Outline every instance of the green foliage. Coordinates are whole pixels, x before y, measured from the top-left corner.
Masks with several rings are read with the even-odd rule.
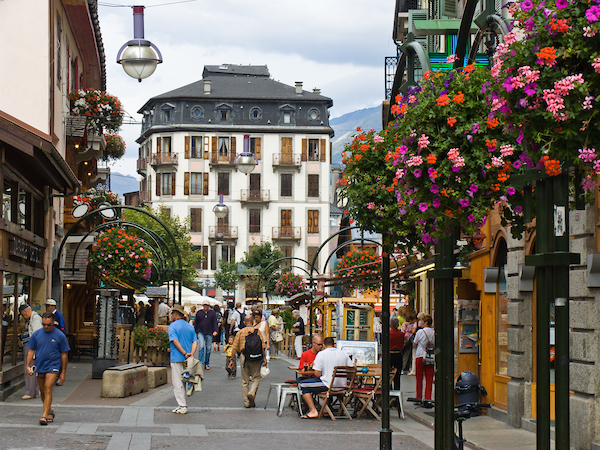
[[[276,283],[276,292],[280,295],[286,297],[292,297],[292,296],[302,292],[305,290],[305,285],[303,277],[299,275],[292,272],[284,272],[279,278]]]
[[[374,289],[379,289],[381,285],[380,281],[381,275],[381,257],[372,249],[349,251],[340,259],[336,268],[336,277],[343,281],[349,282],[356,281],[356,284],[345,285],[341,287],[343,296],[351,296],[356,288],[361,292]]]
[[[215,281],[218,287],[219,287],[225,291],[234,291],[236,288],[239,281],[238,264],[234,262],[229,262],[221,260],[219,263],[219,268],[214,274]]]
[[[240,262],[243,264],[249,269],[253,269],[256,275],[262,275],[261,284],[261,290],[264,290],[270,294],[275,293],[275,285],[277,280],[277,276],[272,274],[279,272],[279,267],[276,263],[270,267],[268,271],[263,274],[264,269],[268,267],[271,263],[284,256],[281,250],[277,246],[273,247],[270,242],[263,242],[263,243],[250,246],[249,251],[244,253],[244,259]],[[266,281],[270,278],[270,282],[265,286]],[[256,289],[248,291],[251,293],[256,292]]]
[[[145,326],[137,327],[133,328],[133,333],[134,345],[146,348],[149,340],[153,339],[158,341],[158,349],[163,351],[167,351],[170,347],[170,343],[168,333],[164,328],[160,327],[149,328]]]
[[[291,331],[293,327],[293,325],[296,321],[293,316],[292,312],[290,310],[286,309],[286,310],[281,311],[280,316],[281,316],[284,323],[284,329]]]
[[[196,275],[196,265],[203,260],[201,251],[193,249],[190,236],[189,218],[181,219],[177,216],[172,216],[163,204],[154,209],[146,208],[148,212],[152,214],[162,221],[173,234],[181,253],[183,274],[183,285],[188,286],[193,285]],[[163,239],[172,253],[176,266],[172,266],[168,250],[166,248],[163,252],[167,262],[167,266],[171,269],[178,268],[177,252],[167,232],[157,221],[144,214],[129,210],[124,210],[125,219],[147,228],[155,233]],[[134,232],[144,239],[148,241],[148,235],[139,229]]]

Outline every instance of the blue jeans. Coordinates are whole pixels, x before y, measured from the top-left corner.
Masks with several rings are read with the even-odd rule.
[[[197,336],[198,338],[198,360],[206,366],[209,365],[210,361],[211,349],[212,351],[213,338],[212,334],[205,335],[199,332]]]

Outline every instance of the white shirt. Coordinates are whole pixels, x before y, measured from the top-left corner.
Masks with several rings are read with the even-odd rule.
[[[320,371],[321,375],[320,379],[328,388],[331,383],[335,366],[352,366],[352,361],[346,353],[333,347],[328,347],[318,353],[315,358],[313,365],[313,370]],[[346,380],[341,378],[337,378],[334,385],[342,387],[346,385]]]
[[[435,332],[431,327],[426,327],[421,329],[416,333],[414,341],[417,345],[415,354],[415,358],[424,357],[426,356],[426,347],[428,342],[430,341],[435,344]]]
[[[161,302],[158,307],[158,317],[167,317],[169,314],[170,310],[169,306],[165,303]]]

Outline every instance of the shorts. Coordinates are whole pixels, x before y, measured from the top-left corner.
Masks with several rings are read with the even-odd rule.
[[[310,378],[305,380],[298,382],[298,387],[302,390],[302,394],[311,393],[327,392],[328,387],[322,382],[320,378]]]
[[[49,371],[45,372],[38,372],[37,371],[36,376],[42,377],[46,375],[47,374],[58,374],[60,373],[60,369],[50,369]]]

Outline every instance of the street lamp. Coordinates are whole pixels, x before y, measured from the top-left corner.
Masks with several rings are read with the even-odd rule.
[[[214,212],[215,216],[219,219],[225,218],[227,215],[229,211],[227,206],[223,203],[223,195],[221,192],[219,195],[219,203],[214,206],[212,211]]]
[[[238,170],[247,175],[253,171],[258,162],[257,158],[250,152],[249,147],[249,142],[250,138],[249,135],[244,135],[243,152],[241,153],[235,158],[234,163]]]
[[[220,267],[220,265],[222,258],[222,253],[223,237],[224,239],[223,233],[218,232],[216,235],[216,243],[217,247],[216,251],[217,255],[217,271]],[[221,306],[223,299],[223,292],[221,287],[217,283],[215,294],[215,299],[219,302],[219,306]]]
[[[134,26],[134,39],[129,41],[121,47],[117,55],[117,63],[121,64],[126,73],[131,77],[138,79],[139,82],[153,74],[158,64],[163,62],[161,53],[157,47],[149,41],[144,39],[144,6],[133,6]]]

